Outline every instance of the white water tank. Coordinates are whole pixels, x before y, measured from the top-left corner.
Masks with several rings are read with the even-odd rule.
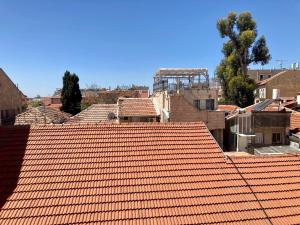
[[[297,103],[297,105],[300,105],[300,92],[298,92],[297,95],[296,99]]]
[[[279,99],[280,95],[279,97],[279,91],[281,90],[277,89],[273,89],[272,92],[272,99]]]

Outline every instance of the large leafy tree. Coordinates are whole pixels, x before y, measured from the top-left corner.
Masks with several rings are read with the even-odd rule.
[[[73,73],[72,75],[69,71],[66,71],[63,77],[63,86],[61,94],[61,99],[62,105],[61,110],[70,114],[74,115],[80,112],[81,108],[81,103],[82,97],[79,85],[79,79],[77,75]]]
[[[217,28],[222,38],[227,38],[227,41],[223,45],[222,53],[224,54],[224,57],[217,68],[216,73],[221,83],[225,100],[233,102],[242,108],[253,103],[254,97],[255,82],[248,77],[248,64],[259,64],[264,65],[268,63],[271,58],[264,36],[257,38],[257,32],[256,23],[249,12],[244,12],[238,15],[232,11],[226,18],[219,19],[217,22]]]

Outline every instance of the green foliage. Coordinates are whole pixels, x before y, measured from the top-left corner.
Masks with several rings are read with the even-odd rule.
[[[228,90],[230,98],[237,106],[241,107],[245,107],[250,105],[253,104],[254,100],[254,95],[253,93],[255,89],[255,81],[252,79],[246,79],[242,76],[239,75],[234,77],[230,80],[228,85],[229,89]]]
[[[81,111],[85,110],[86,109],[90,106],[91,106],[91,104],[84,102],[85,103],[81,103]]]
[[[37,100],[33,100],[31,103],[31,106],[35,108],[41,106],[42,105],[41,101]]]
[[[61,99],[62,105],[61,110],[70,114],[74,115],[80,112],[81,108],[81,105],[80,105],[82,98],[81,92],[79,86],[79,79],[77,75],[73,73],[72,75],[69,71],[66,71],[63,78],[63,86],[61,94]]]
[[[256,22],[252,18],[251,13],[247,12],[244,12],[238,15],[232,11],[226,18],[219,19],[217,22],[217,28],[221,37],[223,38],[227,37],[229,39],[223,44],[222,53],[224,54],[224,58],[216,68],[216,74],[221,84],[225,101],[234,103],[241,107],[247,106],[253,103],[254,97],[255,82],[248,78],[248,65],[252,63],[266,65],[271,58],[264,36],[262,36],[256,40],[257,34]]]

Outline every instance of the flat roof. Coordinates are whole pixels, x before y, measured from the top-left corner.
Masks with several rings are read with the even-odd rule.
[[[255,155],[256,154],[262,155],[277,154],[298,154],[300,153],[300,149],[298,149],[295,147],[294,147],[287,145],[280,145],[278,146],[272,146],[262,147],[254,148]]]

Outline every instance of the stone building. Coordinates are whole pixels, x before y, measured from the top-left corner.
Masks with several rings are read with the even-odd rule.
[[[270,78],[275,75],[285,70],[281,69],[249,69],[248,71],[248,75],[249,77],[257,82],[259,82],[266,79]]]
[[[300,70],[287,70],[279,73],[269,78],[259,82],[255,91],[256,97],[256,102],[262,101],[266,99],[290,98],[295,98],[300,90]]]
[[[154,77],[153,94],[153,98],[155,98],[161,115],[161,122],[194,122],[203,121],[222,147],[223,142],[223,130],[225,127],[224,111],[215,111],[218,107],[218,90],[209,87],[209,78],[207,69],[197,68],[161,68],[156,73]]]
[[[26,103],[26,97],[19,89],[11,80],[5,72],[0,68],[0,125],[7,125],[14,124],[15,118],[15,116],[19,113],[21,113]]]
[[[224,145],[225,149],[231,151],[241,151],[253,153],[252,150],[257,147],[277,145],[284,145],[288,144],[288,136],[290,124],[291,111],[287,111],[285,107],[271,99],[268,99],[264,101],[250,106],[243,109],[238,109],[235,114],[226,118],[225,140]]]

